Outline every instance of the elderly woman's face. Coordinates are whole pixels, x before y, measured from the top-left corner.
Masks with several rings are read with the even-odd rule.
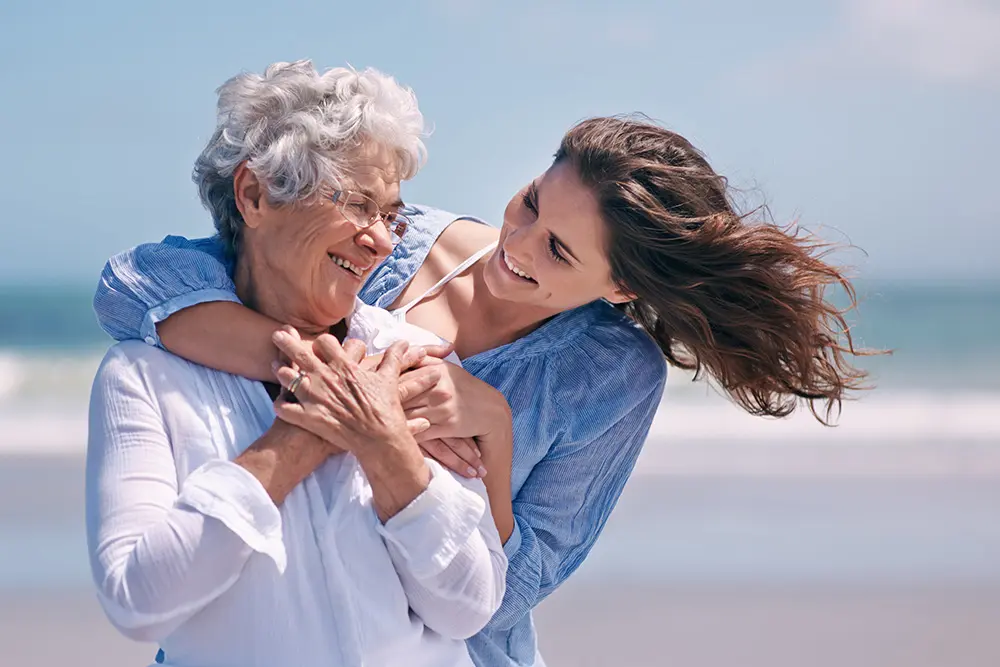
[[[301,328],[326,328],[340,321],[352,311],[357,293],[368,275],[392,250],[390,234],[385,225],[378,223],[361,230],[343,215],[337,205],[325,197],[316,202],[276,206],[259,196],[259,207],[248,215],[244,213],[245,228],[240,262],[249,261],[255,292],[266,291],[272,298],[259,301],[280,304],[281,313],[265,313]],[[400,206],[400,183],[386,155],[376,155],[359,161],[344,188],[370,196],[385,212]]]

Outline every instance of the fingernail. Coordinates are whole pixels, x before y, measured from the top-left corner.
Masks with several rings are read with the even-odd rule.
[[[472,477],[476,477],[477,475],[477,471],[475,468],[469,467],[467,471],[468,476]]]
[[[481,451],[477,448],[475,448],[474,450],[477,458],[481,458]]]
[[[272,341],[277,343],[285,340],[289,335],[283,331],[279,330],[272,334]]]
[[[478,472],[480,477],[484,477],[487,475],[487,471],[485,467],[481,466],[478,468]]]
[[[281,367],[281,364],[277,361],[276,360],[271,362],[271,369],[273,374],[276,375],[278,371]]]

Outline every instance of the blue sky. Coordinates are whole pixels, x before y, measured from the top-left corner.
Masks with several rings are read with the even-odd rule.
[[[599,2],[440,0],[424,2],[201,2],[141,3],[116,0],[95,3],[6,1],[0,8],[0,179],[4,194],[0,214],[0,282],[87,282],[95,279],[108,254],[171,233],[205,235],[212,229],[189,180],[190,167],[212,129],[215,87],[240,70],[261,70],[272,61],[311,58],[319,66],[376,66],[414,88],[433,130],[428,167],[403,189],[405,198],[499,221],[504,205],[517,188],[545,168],[563,132],[575,121],[592,115],[642,111],[689,137],[736,186],[759,189],[780,222],[797,217],[803,225],[835,241],[849,241],[866,250],[843,255],[863,276],[920,278],[1000,278],[1000,2],[994,0],[784,0],[676,2]]]

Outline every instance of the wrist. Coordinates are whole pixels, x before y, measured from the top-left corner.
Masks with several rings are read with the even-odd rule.
[[[259,480],[274,503],[279,506],[291,490],[325,461],[328,455],[323,442],[308,432],[276,419],[273,425],[255,442],[232,461],[242,467]]]
[[[377,446],[353,450],[373,489],[373,500],[379,519],[385,522],[403,509],[428,488],[431,480],[431,471],[414,439],[407,433]]]
[[[414,437],[407,432],[394,435],[388,438],[380,440],[369,440],[357,446],[350,446],[346,448],[353,453],[369,477],[385,478],[411,471],[415,471],[425,466],[423,456]]]
[[[513,431],[512,420],[512,411],[503,394],[498,390],[491,387],[491,394],[488,400],[481,403],[486,407],[487,413],[484,422],[487,426],[487,431],[481,435],[491,438],[500,437],[510,437]]]

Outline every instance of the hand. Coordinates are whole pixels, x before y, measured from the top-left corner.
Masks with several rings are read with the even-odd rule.
[[[274,380],[277,380],[277,370],[283,366],[293,366],[292,362],[287,357],[282,351],[275,346],[275,356],[271,363],[271,369]],[[318,338],[319,334],[304,333],[289,325],[283,325],[280,330],[285,332],[299,340],[307,342],[311,344]],[[298,370],[296,366],[293,370]]]
[[[463,476],[485,476],[487,472],[477,440],[489,439],[490,434],[508,432],[511,428],[511,415],[509,407],[503,395],[493,387],[473,376],[459,366],[427,358],[415,370],[405,373],[400,380],[401,400],[408,419],[427,419],[432,426],[416,436],[425,451],[448,468]]]
[[[287,331],[278,331],[274,336],[274,343],[304,375],[294,393],[297,402],[279,399],[275,409],[279,418],[313,433],[327,441],[345,448],[361,458],[385,447],[404,447],[414,444],[399,399],[398,381],[401,370],[422,360],[427,354],[418,347],[411,353],[406,343],[395,343],[385,354],[376,371],[361,369],[360,362],[364,356],[364,343],[348,340],[343,346],[331,335],[321,335],[311,345]],[[286,391],[300,373],[289,366],[283,366],[275,373]]]
[[[442,360],[450,354],[454,349],[453,345],[449,344],[443,344],[440,345],[411,346],[409,354],[416,355],[421,348],[428,358],[432,358]],[[366,356],[361,362],[362,369],[373,370],[377,368],[385,353],[383,353]],[[414,363],[403,363],[407,368],[416,364]]]
[[[467,437],[465,438],[437,438],[419,442],[420,449],[428,456],[434,459],[457,474],[467,478],[484,478],[488,471],[482,459],[482,454],[475,438]]]
[[[359,341],[347,341],[343,348],[333,336],[320,336],[311,346],[282,330],[274,334],[274,342],[301,371],[282,366],[277,373],[279,381],[287,390],[295,380],[296,403],[281,401],[275,406],[278,417],[345,448],[354,454],[364,471],[372,489],[372,501],[378,517],[384,523],[394,516],[428,488],[431,480],[431,472],[410,431],[399,398],[399,375],[403,369],[425,357],[426,353],[421,349],[404,365],[410,347],[404,342],[397,342],[387,350],[376,371],[365,370],[359,365],[365,354],[364,344]]]
[[[510,426],[511,412],[504,395],[487,383],[477,378],[458,366],[433,358],[425,358],[418,363],[418,367],[402,374],[399,382],[400,400],[409,419],[424,418],[430,422],[431,427],[422,433],[418,440],[423,441],[440,438],[466,438],[487,435],[496,430]]]
[[[441,358],[450,354],[452,348],[450,345],[409,347],[402,362],[404,368],[412,367],[420,361],[425,355]],[[384,354],[365,356],[366,347],[360,340],[348,339],[342,346],[345,350],[349,348],[351,357],[356,359],[360,353],[360,367],[366,370],[377,370],[381,364]],[[272,374],[280,383],[279,372],[284,367],[290,368],[294,375],[298,374],[299,366],[293,361],[279,348],[278,357],[271,365]],[[308,336],[303,334],[293,327],[286,325],[280,330],[296,341],[302,341],[313,347],[313,355],[317,354],[313,344],[324,334]],[[414,436],[429,428],[430,424],[426,419],[408,420],[408,427]],[[299,403],[298,397],[287,391],[288,381],[282,385],[280,401],[287,403]],[[331,454],[344,453],[344,449],[330,443]]]

